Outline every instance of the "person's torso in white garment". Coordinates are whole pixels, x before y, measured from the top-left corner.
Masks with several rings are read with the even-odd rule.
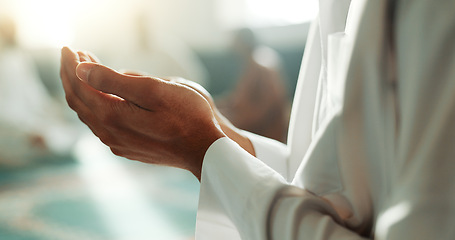
[[[449,79],[455,75],[453,65],[455,52],[447,39],[453,39],[455,33],[451,23],[454,18],[447,9],[454,3],[449,1],[432,4],[423,0],[394,2],[385,0],[321,0],[319,18],[313,23],[309,36],[292,110],[288,146],[280,146],[265,139],[250,135],[258,157],[297,187],[313,194],[321,205],[298,209],[314,219],[299,226],[306,219],[302,212],[285,212],[293,204],[300,204],[307,196],[299,198],[286,198],[291,205],[279,205],[275,217],[265,216],[270,207],[262,201],[280,194],[257,188],[275,185],[274,174],[257,163],[243,163],[254,159],[233,152],[226,140],[222,140],[210,147],[204,164],[196,235],[196,239],[240,239],[236,229],[256,240],[265,233],[266,223],[252,223],[251,220],[272,221],[274,230],[281,231],[283,239],[299,239],[300,233],[311,239],[358,239],[362,237],[384,239],[404,239],[396,236],[436,236],[438,226],[428,218],[438,216],[448,220],[437,224],[447,226],[454,215],[450,204],[455,197],[455,191],[447,185],[455,180],[451,171],[455,165],[450,159],[455,153],[449,142],[454,140],[455,132],[449,121],[455,119],[453,112],[455,83]],[[422,35],[426,25],[432,34]],[[328,202],[336,214],[330,212],[329,206],[320,207]],[[391,2],[399,14],[393,15]],[[244,204],[254,201],[249,207],[258,208],[251,210]],[[440,82],[430,82],[428,78],[435,78]],[[444,11],[444,17],[433,17]],[[258,180],[267,181],[271,182],[260,185]],[[288,232],[297,227],[299,232]],[[232,158],[218,155],[222,152]],[[397,18],[391,25],[392,15]],[[239,172],[224,173],[231,169]],[[420,229],[409,229],[417,225]],[[259,198],[254,192],[262,193]],[[445,61],[438,65],[442,57]]]
[[[270,161],[266,162],[297,186],[309,188],[316,193],[333,199],[338,203],[348,203],[343,192],[340,169],[338,164],[339,160],[336,155],[336,143],[325,143],[326,148],[320,151],[326,156],[320,157],[321,161],[315,161],[308,164],[302,164],[311,144],[320,132],[318,130],[325,129],[327,124],[339,110],[342,100],[331,91],[333,87],[337,87],[341,84],[333,85],[333,81],[328,80],[328,57],[337,57],[334,49],[329,49],[329,38],[338,44],[343,40],[347,16],[351,0],[321,0],[318,18],[313,21],[309,32],[293,105],[289,132],[287,149],[281,152],[287,156],[286,163]],[[241,239],[225,215],[211,215],[207,221],[204,212],[199,211],[198,218],[196,239],[214,239],[210,233],[215,233],[218,239]],[[266,155],[270,156],[277,155],[269,152],[261,154],[261,142],[266,140],[253,135],[249,135],[258,153],[258,157],[262,160],[260,155]],[[356,183],[365,182],[356,176],[351,175]],[[365,166],[358,166],[356,172],[362,171]],[[294,177],[300,166],[300,172]],[[344,212],[346,216],[353,212]],[[335,134],[333,130],[326,133]],[[312,151],[316,154],[322,154],[317,151]],[[347,206],[338,206],[344,208]]]

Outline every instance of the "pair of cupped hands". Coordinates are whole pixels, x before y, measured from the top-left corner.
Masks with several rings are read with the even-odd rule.
[[[254,150],[250,141],[236,128],[218,112],[209,93],[202,87],[196,83],[180,78],[174,78],[164,79],[132,73],[121,73],[103,65],[93,54],[83,51],[76,51],[64,46],[62,52],[60,73],[68,104],[77,114],[81,121],[85,123],[99,139],[111,149],[114,154],[133,160],[154,164],[170,166],[185,169],[191,172],[200,180],[204,155],[212,143],[218,139],[227,136],[234,140],[247,151],[254,155]]]

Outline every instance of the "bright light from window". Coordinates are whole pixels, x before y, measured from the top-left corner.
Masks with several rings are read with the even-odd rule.
[[[75,28],[79,23],[91,9],[99,9],[101,5],[110,6],[108,0],[80,0],[76,1],[68,0],[5,0],[8,9],[0,9],[8,13],[8,15],[14,18],[17,26],[18,39],[22,46],[30,48],[45,48],[49,47],[54,48],[58,48],[64,45],[71,45],[74,39],[76,33]],[[101,18],[104,16],[98,16]]]
[[[95,45],[100,42],[105,45],[106,39],[124,39],[131,34],[128,32],[117,33],[125,30],[127,25],[131,23],[135,19],[133,16],[137,13],[138,3],[148,1],[146,0],[120,0],[116,1],[104,0],[24,0],[2,0],[8,4],[8,9],[2,9],[0,6],[0,17],[3,11],[7,13],[16,20],[18,39],[22,47],[31,48],[59,48],[65,45],[73,45],[81,42],[87,45]]]
[[[246,0],[247,6],[247,21],[249,25],[256,26],[279,25],[285,25],[303,23],[312,20],[316,16],[318,9],[318,0]]]
[[[13,8],[10,14],[14,17],[18,28],[18,38],[22,45],[29,47],[57,47],[71,42],[73,35],[70,19],[76,14],[77,8],[73,7],[70,1],[60,0],[42,0],[38,1],[28,0],[17,0],[13,2],[10,0],[10,4]]]

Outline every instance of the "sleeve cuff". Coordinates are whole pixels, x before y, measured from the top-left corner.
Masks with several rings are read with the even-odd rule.
[[[273,169],[280,174],[289,181],[288,161],[289,151],[287,145],[272,139],[267,138],[247,131],[242,131],[242,134],[249,138],[254,148],[256,153],[256,157]]]
[[[196,239],[240,239],[237,229],[240,233],[245,232],[249,233],[254,232],[258,235],[258,239],[262,239],[263,229],[265,222],[268,205],[273,197],[274,189],[277,189],[286,182],[282,176],[250,154],[243,149],[236,143],[228,138],[221,138],[214,142],[208,149],[204,159],[202,171],[199,205],[196,228]],[[256,228],[256,232],[251,230]],[[215,223],[216,228],[212,227]]]

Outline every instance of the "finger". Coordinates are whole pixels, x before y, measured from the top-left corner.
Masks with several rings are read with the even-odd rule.
[[[61,51],[61,75],[67,77],[67,82],[70,83],[70,79],[72,75],[73,75],[76,68],[80,61],[79,60],[79,56],[73,52],[70,48],[66,47],[63,47]]]
[[[173,82],[181,84],[192,88],[197,91],[201,94],[203,95],[210,96],[210,95],[206,89],[199,84],[193,81],[185,79],[181,77],[168,77],[167,79],[171,82]]]
[[[71,69],[75,68],[79,62],[79,57],[73,54],[73,51],[67,47],[63,47],[61,54],[61,61],[60,74],[67,101],[69,106],[75,111],[80,108],[84,104],[80,100],[76,95],[72,87],[71,82],[71,78],[74,73]]]
[[[66,92],[72,95],[78,95],[76,94],[80,86],[80,81],[76,81],[78,80],[76,75],[75,74],[75,70],[80,61],[79,55],[67,47],[62,48],[61,66],[61,70],[62,80],[64,83]]]
[[[100,109],[104,108],[108,101],[115,101],[120,102],[118,98],[103,93],[91,87],[87,84],[79,79],[76,74],[76,68],[80,62],[80,57],[84,61],[88,60],[91,61],[83,52],[79,54],[66,47],[62,49],[62,80],[67,97],[67,101],[72,104],[72,109],[78,112],[84,110],[84,105],[88,107],[92,112],[96,112]]]
[[[61,77],[63,86],[65,90],[67,102],[70,108],[74,110],[77,114],[80,120],[85,124],[97,135],[104,136],[103,132],[105,132],[102,125],[98,119],[86,105],[76,96],[72,90],[71,86],[69,83],[68,77],[62,69]]]
[[[113,135],[116,131],[117,126],[123,117],[134,113],[138,108],[127,102],[118,98],[98,91],[80,80],[76,75],[76,66],[81,62],[91,62],[92,60],[86,52],[75,52],[68,48],[62,49],[62,59],[61,76],[67,98],[67,102],[72,109],[76,111],[80,120],[87,125],[90,129],[101,141],[107,145],[116,145],[116,140]]]
[[[119,70],[120,73],[125,75],[134,76],[140,77],[141,76],[151,76],[150,74],[142,71],[132,70],[127,70],[121,69],[123,70]]]
[[[154,100],[161,101],[160,96],[160,86],[164,81],[156,78],[141,76],[133,76],[122,74],[112,69],[100,64],[88,63],[80,63],[77,67],[77,76],[83,81],[87,82],[92,87],[105,93],[113,94],[144,108],[150,110],[151,104]]]
[[[110,131],[106,128],[104,126],[94,115],[88,115],[84,117],[85,116],[78,115],[79,118],[93,133],[96,136],[100,139],[100,141],[109,146],[113,146],[117,144],[117,140],[111,131]]]
[[[65,90],[66,96],[66,100],[68,104],[68,106],[76,112],[80,120],[84,123],[95,133],[95,129],[101,128],[98,120],[93,114],[91,110],[76,96],[72,90],[71,86],[69,83],[68,76],[64,73],[62,73],[61,76],[63,86]]]
[[[100,63],[100,61],[95,55],[90,52],[86,51],[78,51],[77,54],[79,55],[80,61],[81,62],[87,62]]]
[[[199,84],[193,81],[185,79],[181,77],[167,77],[167,79],[168,81],[184,85],[191,88],[195,90],[205,98],[209,102],[212,107],[215,107],[215,105],[210,93],[203,87]]]
[[[77,53],[79,57],[81,63],[82,62],[92,62],[92,60],[89,56],[89,55],[84,52],[80,51],[77,52]]]

